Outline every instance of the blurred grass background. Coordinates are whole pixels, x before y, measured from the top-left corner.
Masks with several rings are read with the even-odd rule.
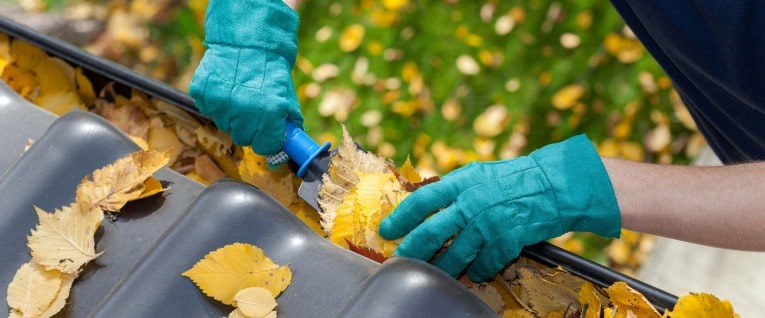
[[[401,163],[409,156],[424,175],[442,175],[471,161],[509,159],[579,133],[587,133],[602,155],[656,163],[689,163],[705,144],[665,74],[634,37],[607,0],[462,1],[458,0],[307,0],[300,8],[299,55],[293,74],[308,133],[321,140],[338,141],[343,123],[362,146]],[[172,1],[168,0],[101,1],[18,0],[25,11],[64,15],[68,19],[98,21],[99,28],[80,46],[91,52],[115,61],[186,91],[203,51],[205,0]],[[650,247],[650,241],[631,232],[617,242],[586,234],[571,234],[554,242],[591,259],[628,271],[637,267]]]

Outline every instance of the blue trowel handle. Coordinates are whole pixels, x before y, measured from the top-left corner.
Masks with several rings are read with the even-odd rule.
[[[328,150],[331,144],[328,142],[320,146],[314,141],[301,129],[290,122],[287,122],[287,129],[286,138],[283,149],[294,163],[298,164],[299,168],[296,174],[299,178],[303,178],[312,161],[318,157],[322,153]]]

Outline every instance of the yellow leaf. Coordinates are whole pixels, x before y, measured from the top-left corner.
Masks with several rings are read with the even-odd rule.
[[[28,70],[34,70],[40,62],[47,58],[47,54],[42,50],[24,41],[16,39],[11,42],[9,52],[15,62],[21,69]]]
[[[198,175],[195,171],[194,172],[193,170],[186,173],[185,176],[193,180],[205,185],[210,185],[211,183]]]
[[[624,282],[616,282],[605,290],[613,304],[615,317],[626,317],[630,316],[645,317],[661,317],[658,312],[644,296],[630,287]]]
[[[618,60],[626,64],[633,63],[639,60],[643,54],[643,48],[641,43],[637,39],[624,37],[614,33],[609,33],[604,40],[604,49],[610,54],[617,57]]]
[[[76,195],[77,202],[82,202],[97,206],[106,211],[118,212],[127,202],[139,198],[144,192],[144,182],[155,172],[167,164],[170,156],[169,151],[158,151],[154,150],[146,151],[139,150],[119,159],[112,164],[94,171],[92,176],[86,176],[77,188]]]
[[[319,213],[302,200],[297,200],[299,201],[294,201],[292,205],[287,208],[291,211],[312,230],[321,236],[325,236],[326,234],[323,230],[320,224],[320,218]]]
[[[673,311],[669,312],[665,312],[664,317],[680,318],[687,317],[695,317],[702,318],[706,317],[713,318],[740,317],[734,311],[730,302],[726,300],[720,300],[714,295],[703,293],[690,293],[680,297],[674,307]]]
[[[397,10],[407,5],[410,2],[407,0],[383,0],[382,3],[385,8],[389,10]]]
[[[50,305],[48,309],[39,316],[42,318],[52,317],[63,309],[70,294],[72,285],[76,277],[77,276],[65,274],[61,274],[61,279],[62,281],[56,297]]]
[[[7,295],[8,306],[20,316],[27,317],[38,317],[50,307],[59,292],[61,285],[61,273],[57,271],[47,271],[33,262],[29,262],[21,266],[8,286]]]
[[[78,94],[82,101],[87,105],[93,105],[96,99],[96,95],[92,84],[90,80],[83,74],[83,70],[80,66],[75,69],[75,77],[74,77]]]
[[[585,92],[584,88],[580,85],[576,84],[572,84],[565,87],[555,93],[551,99],[551,103],[556,109],[563,110],[573,107],[584,94]]]
[[[137,199],[140,199],[152,196],[158,193],[161,193],[169,188],[163,188],[161,182],[153,177],[149,177],[143,184],[143,191]]]
[[[503,313],[502,317],[505,318],[536,318],[536,316],[530,312],[526,310],[522,309],[510,309],[512,310],[507,310]]]
[[[149,146],[147,142],[142,138],[128,135],[129,138],[142,150],[149,150]]]
[[[37,78],[31,71],[22,69],[14,64],[9,64],[3,69],[2,79],[22,97],[29,98],[34,89],[37,87]]]
[[[166,127],[151,127],[148,132],[148,137],[147,141],[150,149],[155,150],[170,151],[168,165],[172,166],[180,155],[184,148],[184,144],[179,139],[172,128]]]
[[[75,109],[84,110],[85,109],[77,94],[72,91],[60,91],[38,96],[34,101],[35,104],[59,116],[69,112]]]
[[[322,222],[327,223],[328,226],[324,226],[325,230],[331,229],[331,220],[334,216],[333,212],[337,209],[342,202],[344,197],[358,184],[359,180],[357,172],[381,172],[388,171],[389,161],[373,154],[362,150],[358,148],[345,127],[343,127],[343,138],[342,143],[338,148],[336,153],[331,159],[329,167],[329,173],[323,176],[322,185],[319,190],[319,205],[324,213],[322,215]]]
[[[422,177],[419,173],[414,167],[411,163],[409,156],[407,156],[407,159],[399,170],[400,174],[410,183],[418,183],[422,182]]]
[[[103,213],[98,207],[90,208],[86,205],[74,203],[70,206],[65,207],[52,213],[48,213],[35,207],[40,222],[28,238],[28,244],[34,261],[48,270],[55,269],[67,274],[74,275],[78,274],[82,266],[100,255],[95,253],[95,247],[94,234],[103,217]]]
[[[251,317],[262,317],[267,315],[275,309],[277,305],[277,303],[274,297],[269,290],[261,287],[250,287],[240,291],[234,296],[235,306],[244,314]]]
[[[364,27],[358,24],[354,24],[345,28],[341,33],[339,41],[340,45],[340,49],[345,52],[350,52],[355,50],[359,47],[362,42],[364,38],[365,31]]]
[[[239,243],[234,243],[207,254],[205,258],[196,263],[193,267],[182,274],[190,279],[207,295],[228,305],[232,305],[237,292],[243,289],[251,287],[262,287],[269,290],[275,298],[291,283],[292,274],[288,266],[280,267],[267,258],[261,249],[249,244]]]
[[[473,121],[473,129],[479,136],[488,137],[495,137],[504,131],[509,123],[510,115],[505,106],[497,104],[488,107]]]
[[[39,95],[33,100],[36,104],[58,115],[62,115],[74,109],[86,110],[75,87],[75,70],[66,62],[58,58],[46,57],[38,62],[33,69],[38,81],[39,89]]]
[[[288,170],[286,165],[273,170],[268,168],[265,157],[254,153],[250,147],[243,147],[243,157],[238,167],[240,176],[242,180],[255,186],[269,194],[284,206],[289,207],[292,203],[300,200],[297,196],[293,182],[294,174]]]
[[[9,51],[10,45],[10,40],[7,34],[3,33],[4,34],[0,34],[0,74],[4,71],[5,66],[12,62],[12,58]]]
[[[579,293],[579,302],[583,311],[584,318],[599,318],[602,304],[594,285],[590,281],[585,281]]]

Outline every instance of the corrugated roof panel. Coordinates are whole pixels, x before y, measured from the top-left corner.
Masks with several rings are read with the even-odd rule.
[[[233,309],[207,297],[188,279],[180,275],[209,252],[234,242],[250,243],[262,248],[269,257],[280,264],[289,264],[293,274],[292,285],[278,298],[280,314],[287,317],[351,315],[372,306],[376,308],[369,315],[422,316],[424,310],[458,316],[491,316],[491,310],[457,282],[442,272],[423,262],[403,259],[393,260],[381,265],[333,244],[316,234],[290,212],[266,194],[250,185],[232,180],[220,181],[207,188],[165,167],[154,176],[171,189],[162,194],[128,204],[114,220],[105,219],[97,235],[96,251],[105,253],[86,266],[75,282],[65,313],[71,316],[136,317],[159,316],[225,316]],[[12,165],[0,180],[0,201],[4,204],[0,217],[0,283],[7,286],[20,266],[31,259],[26,242],[28,233],[38,222],[33,205],[50,212],[74,201],[76,187],[83,177],[139,148],[106,120],[89,113],[74,111],[55,120],[43,135]],[[0,115],[7,120],[4,131],[21,130],[26,115],[39,111],[35,106],[19,103],[13,112],[0,109]],[[8,162],[17,153],[3,152],[2,158]],[[0,299],[6,299],[7,290],[0,287]]]

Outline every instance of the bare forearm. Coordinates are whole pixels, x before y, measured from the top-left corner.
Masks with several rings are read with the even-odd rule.
[[[298,10],[297,9],[301,2],[301,0],[281,0],[287,5],[294,10]]]
[[[614,187],[622,218],[622,226],[628,229],[702,244],[735,249],[765,251],[765,181],[765,162],[715,167],[667,166],[633,162],[609,158],[602,158]]]

